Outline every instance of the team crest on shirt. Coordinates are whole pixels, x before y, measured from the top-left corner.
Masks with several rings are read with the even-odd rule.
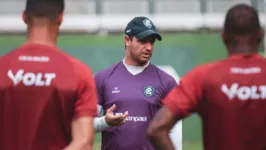
[[[145,86],[143,89],[143,92],[146,97],[150,97],[154,95],[155,91],[155,88],[151,87],[153,86],[147,85],[149,86]]]

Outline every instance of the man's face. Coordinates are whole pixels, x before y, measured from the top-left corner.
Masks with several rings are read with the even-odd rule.
[[[132,60],[133,60],[139,65],[145,65],[150,59],[152,55],[154,47],[154,42],[155,44],[156,38],[153,36],[149,36],[147,37],[142,39],[138,39],[135,37],[130,38],[128,37],[125,38],[126,46],[127,46],[131,56]]]

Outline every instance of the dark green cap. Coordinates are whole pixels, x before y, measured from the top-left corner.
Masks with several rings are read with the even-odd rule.
[[[156,32],[156,28],[155,26],[149,18],[145,17],[135,17],[128,23],[126,28],[125,30],[125,34],[129,36],[134,36],[138,39],[142,39],[149,36],[153,35],[157,40],[161,41],[162,39],[161,35],[160,34]]]

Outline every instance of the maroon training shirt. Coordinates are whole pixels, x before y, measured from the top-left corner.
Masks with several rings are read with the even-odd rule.
[[[176,115],[184,118],[191,113],[196,112],[200,115],[203,124],[204,146],[204,150],[266,150],[266,59],[257,54],[252,54],[250,55],[234,55],[224,60],[198,67],[182,78],[180,86],[171,91],[169,95],[164,100],[164,104]]]
[[[26,44],[3,56],[0,60],[0,150],[61,150],[69,144],[71,140],[71,122],[74,117],[89,116],[94,118],[97,114],[97,95],[92,73],[88,67],[77,60],[59,50],[55,47],[35,44]]]

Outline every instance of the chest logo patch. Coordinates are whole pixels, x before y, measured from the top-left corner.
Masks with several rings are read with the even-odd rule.
[[[146,97],[150,97],[154,95],[155,91],[155,88],[151,87],[153,86],[147,85],[149,86],[145,86],[143,89],[143,92]]]

